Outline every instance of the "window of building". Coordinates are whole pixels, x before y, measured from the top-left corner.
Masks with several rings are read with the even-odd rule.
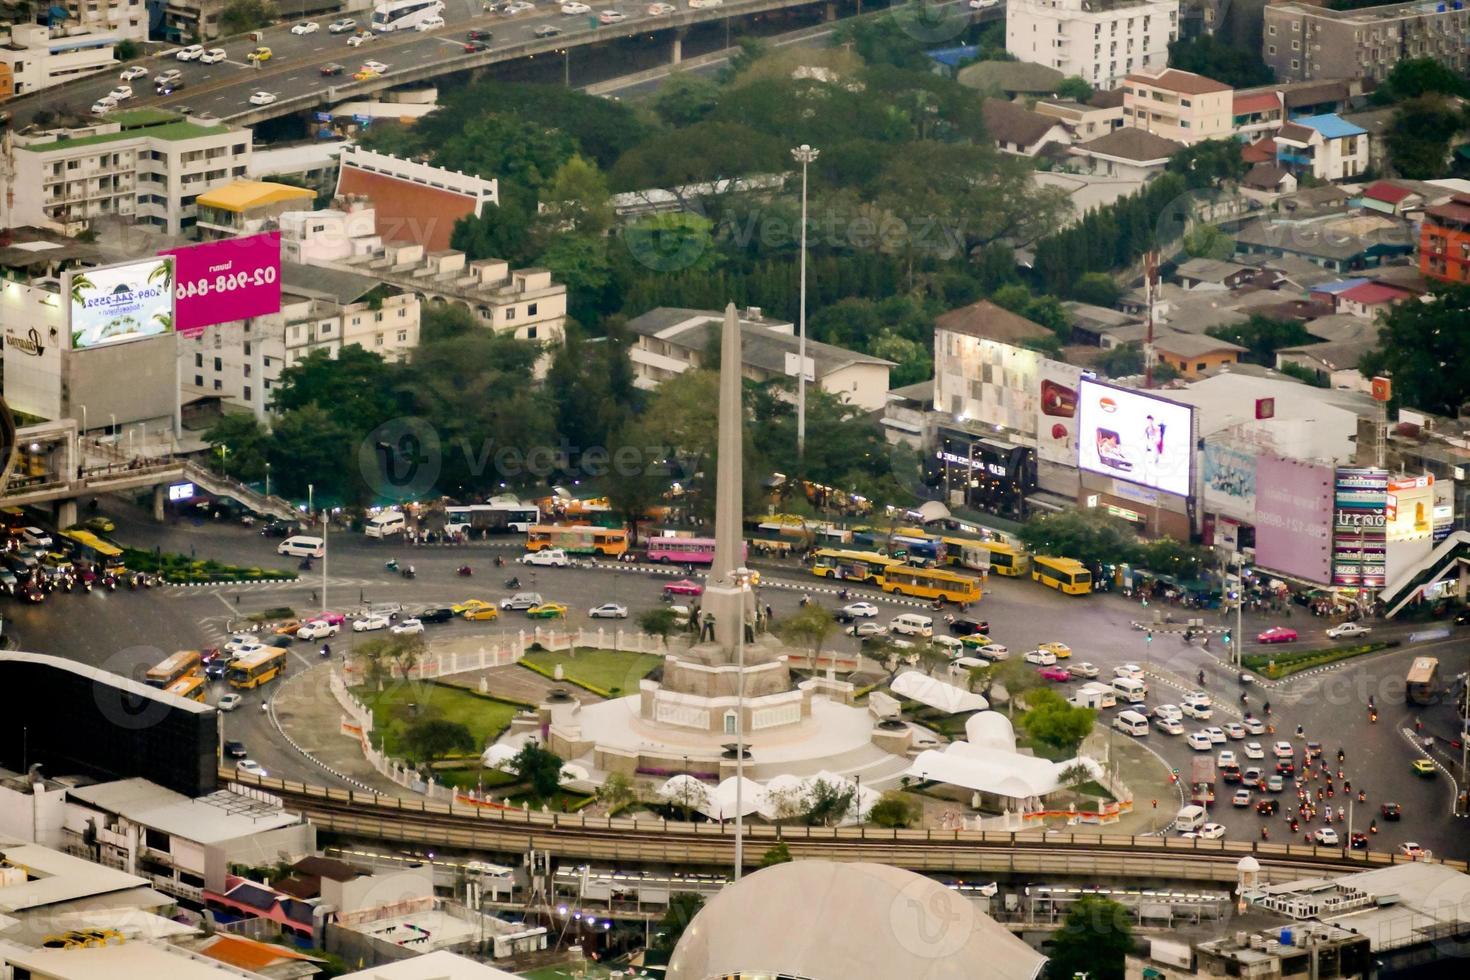
[[[213,368],[216,373],[222,370],[222,358],[218,357],[213,358]]]
[[[252,398],[252,390],[251,386],[247,385],[243,387],[243,399],[249,402]]]
[[[195,353],[195,364],[196,368],[203,368],[203,357],[202,353]]]
[[[1277,30],[1275,25],[1268,25],[1267,32],[1269,36],[1276,36]]]
[[[221,379],[216,378],[213,382],[213,388],[216,392],[222,390],[222,383]]]
[[[1196,365],[1196,371],[1204,371],[1207,367],[1206,363],[1201,362]]]
[[[1183,107],[1191,107],[1192,104],[1190,100],[1186,99],[1181,99],[1179,104]]]
[[[243,367],[243,377],[251,377],[252,371],[251,365],[247,363]]]
[[[1292,30],[1295,32],[1300,32],[1301,28],[1301,21],[1292,21]]]
[[[1294,51],[1299,51],[1301,48],[1300,42],[1294,39],[1291,43],[1291,49]]]
[[[526,331],[526,339],[536,339],[538,334],[538,327],[535,325],[530,325]]]
[[[532,303],[527,306],[526,314],[528,317],[537,315],[538,308],[538,304]]]
[[[202,375],[195,375],[194,382],[194,386],[203,388],[203,379]]]
[[[247,356],[251,355],[252,351],[252,347],[250,341],[245,341],[243,345],[243,353]],[[250,325],[246,324],[245,329],[248,331]]]
[[[268,368],[271,366],[271,359],[269,355],[263,356],[262,361],[263,367]]]
[[[384,345],[384,335],[380,333],[375,334],[375,346],[380,347]]]
[[[1277,52],[1276,45],[1268,45],[1267,50],[1268,54],[1274,56]]]
[[[507,321],[514,320],[516,312],[514,307],[508,307],[505,312],[505,318]]]
[[[397,333],[397,341],[401,343],[408,341],[408,330],[399,330]]]
[[[1297,59],[1292,59],[1290,65],[1291,65],[1291,69],[1295,70],[1299,69],[1300,64]]]

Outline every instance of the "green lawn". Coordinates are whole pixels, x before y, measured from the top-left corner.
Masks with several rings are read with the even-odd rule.
[[[478,745],[482,746],[508,726],[518,709],[509,704],[477,696],[472,692],[446,685],[432,684],[391,684],[383,692],[371,691],[364,687],[354,688],[354,693],[373,713],[375,731],[381,735],[383,748],[389,755],[400,756],[399,734],[415,720],[428,716],[464,723],[475,737]]]
[[[562,665],[565,678],[569,681],[599,693],[606,692],[614,697],[638,692],[638,682],[663,662],[663,657],[655,655],[595,649],[581,649],[574,654],[570,652],[532,651],[524,656],[522,663],[547,676],[553,675],[557,665]]]
[[[435,769],[435,778],[444,785],[466,790],[472,790],[482,786],[486,790],[497,789],[521,783],[518,776],[499,770],[487,769],[483,770],[477,766],[453,769]]]

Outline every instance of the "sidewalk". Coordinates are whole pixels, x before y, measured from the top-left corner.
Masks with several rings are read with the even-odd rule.
[[[272,713],[278,725],[298,751],[317,760],[325,769],[306,759],[301,760],[304,767],[318,770],[321,777],[326,777],[329,771],[382,795],[410,797],[411,793],[380,775],[366,760],[357,741],[341,731],[342,712],[329,687],[329,667],[318,665],[287,677],[272,701]]]
[[[1133,811],[1122,815],[1117,823],[1097,828],[1097,832],[1107,835],[1140,836],[1166,829],[1173,821],[1183,803],[1182,783],[1174,784],[1169,781],[1170,769],[1161,758],[1153,753],[1139,740],[1113,735],[1107,730],[1095,730],[1084,743],[1081,752],[1101,761],[1108,752],[1123,781],[1134,794]]]

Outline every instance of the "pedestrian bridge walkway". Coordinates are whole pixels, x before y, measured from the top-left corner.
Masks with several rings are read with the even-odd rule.
[[[1438,594],[1437,588],[1447,582],[1460,602],[1465,602],[1470,581],[1470,531],[1456,531],[1446,538],[1424,559],[1387,584],[1380,594],[1380,600],[1384,606],[1386,618],[1392,618],[1417,599],[1431,593]]]

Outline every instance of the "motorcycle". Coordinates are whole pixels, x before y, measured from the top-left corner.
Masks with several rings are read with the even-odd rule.
[[[508,589],[519,589],[521,586],[521,582],[519,578],[514,576],[504,581],[504,587]]]
[[[312,561],[310,557],[304,557],[299,564],[299,570],[308,571],[312,570]]]
[[[457,575],[464,577],[468,577],[472,576],[472,571],[471,567],[467,565],[462,565],[457,570]]]
[[[331,656],[331,652],[329,644],[323,644],[319,652],[321,658],[326,659]]]
[[[504,558],[498,555],[494,556],[494,563],[495,567],[499,568],[504,566],[505,562]]]
[[[413,566],[402,569],[401,574],[404,579],[414,579],[416,574]]]
[[[399,564],[396,558],[386,561],[384,567],[386,571],[395,572],[399,571]]]

